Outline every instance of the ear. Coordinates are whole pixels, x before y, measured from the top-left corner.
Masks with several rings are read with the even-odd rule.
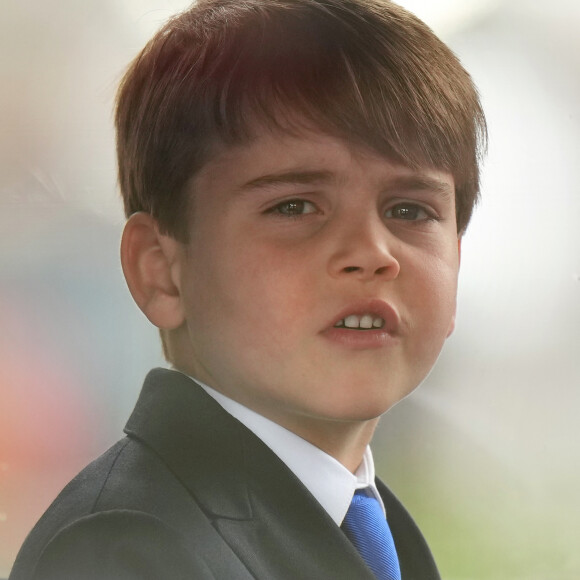
[[[456,316],[456,312],[454,311],[450,322],[447,334],[447,338],[452,334],[455,328]],[[457,247],[458,256],[457,254],[458,263],[458,270],[459,270],[461,259],[461,244],[462,238],[461,234],[458,238]]]
[[[179,283],[179,273],[181,244],[171,237],[160,233],[156,220],[147,213],[137,212],[129,218],[125,226],[121,242],[121,260],[123,272],[133,299],[149,320],[156,326],[163,329],[173,329],[179,327],[184,321]]]

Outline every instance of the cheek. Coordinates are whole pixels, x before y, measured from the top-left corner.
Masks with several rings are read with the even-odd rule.
[[[455,317],[457,293],[457,269],[447,266],[437,269],[433,276],[434,282],[432,286],[433,289],[431,301],[432,317],[437,333],[441,334],[444,340],[453,332]]]
[[[447,333],[446,338],[449,338],[454,331],[455,327],[455,322],[456,318],[454,313],[449,324]]]
[[[411,306],[415,311],[423,324],[430,332],[447,335],[449,325],[454,317],[457,291],[457,278],[458,270],[456,261],[451,255],[445,259],[432,258],[423,261],[416,266],[414,279],[410,278],[407,287],[407,295],[414,296]]]
[[[217,341],[234,345],[240,343],[240,335],[245,349],[252,350],[260,348],[279,349],[293,328],[292,323],[297,310],[305,306],[300,303],[304,300],[299,267],[291,267],[288,260],[276,253],[246,244],[245,246],[231,246],[231,251],[221,248],[208,254],[198,262],[198,268],[189,276],[188,297],[191,327],[201,327],[204,333],[214,336]]]
[[[235,289],[236,299],[242,300],[253,303],[259,302],[258,307],[268,308],[273,312],[283,313],[296,307],[302,300],[307,299],[305,288],[312,284],[311,267],[308,260],[308,255],[297,248],[279,247],[273,244],[264,243],[248,244],[242,255],[238,255],[235,259],[227,258],[226,269],[228,273],[229,283]]]

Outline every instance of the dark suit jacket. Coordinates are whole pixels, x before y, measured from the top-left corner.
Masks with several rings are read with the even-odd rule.
[[[250,580],[373,580],[373,576],[344,534],[290,470],[259,438],[226,412],[196,384],[180,373],[156,368],[148,376],[135,409],[124,430],[128,435],[80,473],[62,492],[29,535],[16,560],[9,580],[158,580]],[[378,486],[384,500],[400,561],[403,580],[435,580],[439,578],[432,556],[418,528],[393,494],[379,481]]]

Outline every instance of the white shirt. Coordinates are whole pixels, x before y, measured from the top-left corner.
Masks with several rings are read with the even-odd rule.
[[[373,457],[369,445],[365,451],[362,461],[354,475],[334,458],[294,433],[199,381],[190,377],[197,383],[230,414],[241,422],[268,446],[289,468],[317,500],[337,525],[341,525],[349,507],[355,490],[368,487],[378,500],[384,512],[384,506],[375,484],[375,474]]]

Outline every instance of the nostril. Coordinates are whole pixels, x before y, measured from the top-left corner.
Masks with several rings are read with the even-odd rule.
[[[359,270],[359,267],[351,266],[347,267],[345,267],[344,270],[346,272],[353,272]]]

